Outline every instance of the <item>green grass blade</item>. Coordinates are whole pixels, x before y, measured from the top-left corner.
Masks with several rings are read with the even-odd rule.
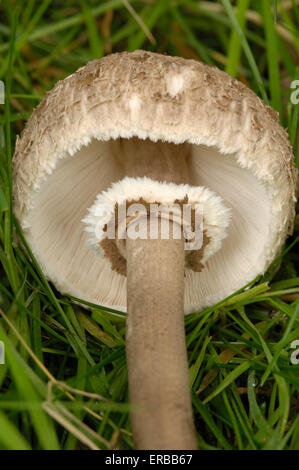
[[[265,27],[266,45],[266,51],[268,64],[269,82],[271,101],[271,106],[275,109],[281,114],[282,110],[281,89],[280,83],[279,68],[279,62],[280,58],[278,52],[278,42],[276,30],[274,23],[274,18],[271,11],[272,1],[270,0],[261,0],[262,14]]]
[[[239,36],[236,30],[237,29],[233,29],[230,36],[229,49],[228,48],[227,59],[226,72],[230,74],[231,76],[236,77],[237,75],[239,65],[241,56],[241,44]],[[236,17],[240,28],[244,31],[245,26],[246,22],[246,13],[250,3],[250,0],[238,0],[237,7],[238,11]]]
[[[2,411],[0,411],[0,427],[1,431],[0,436],[0,442],[5,449],[14,450],[32,450],[29,444],[19,431],[17,427],[10,421]]]
[[[30,403],[35,403],[40,406],[30,409],[29,412],[32,422],[34,428],[39,441],[42,448],[46,450],[52,450],[59,449],[59,444],[53,425],[42,409],[42,398],[35,389],[22,366],[21,362],[19,360],[19,355],[5,334],[1,326],[0,327],[0,339],[5,342],[6,350],[6,359],[16,387],[20,396]]]
[[[259,90],[263,99],[266,104],[269,104],[269,100],[265,89],[263,81],[252,52],[249,45],[247,40],[239,24],[229,0],[221,0],[221,2],[226,11],[228,15],[232,25],[235,29],[238,35],[249,64],[251,68],[253,76],[254,77]]]

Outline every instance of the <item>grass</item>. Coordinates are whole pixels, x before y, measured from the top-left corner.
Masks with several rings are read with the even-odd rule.
[[[6,104],[0,106],[0,316],[0,338],[6,346],[6,365],[0,365],[0,449],[82,449],[133,448],[128,415],[129,411],[125,354],[125,316],[87,303],[89,310],[79,307],[73,298],[60,295],[45,278],[24,239],[12,212],[12,157],[16,136],[23,129],[25,121],[42,97],[55,83],[92,59],[111,52],[141,48],[197,59],[220,67],[249,86],[265,101],[279,111],[282,125],[288,130],[296,159],[299,165],[298,124],[298,106],[290,103],[291,82],[299,77],[299,1],[280,0],[196,1],[191,0],[105,1],[27,1],[1,0],[0,5],[0,79],[5,80]],[[200,449],[282,449],[299,450],[299,365],[291,365],[291,343],[299,337],[298,215],[294,235],[287,240],[284,251],[263,277],[213,307],[186,317],[186,328],[192,397]],[[23,240],[26,256],[15,241],[16,232]]]

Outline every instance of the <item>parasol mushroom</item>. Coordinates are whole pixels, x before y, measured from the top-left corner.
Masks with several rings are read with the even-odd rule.
[[[196,445],[190,398],[183,315],[200,310],[221,300],[263,273],[280,250],[287,234],[291,232],[294,212],[296,176],[291,148],[286,133],[279,124],[277,113],[267,106],[249,89],[220,70],[195,61],[140,51],[115,54],[93,61],[56,85],[34,112],[17,144],[14,159],[14,191],[15,211],[32,250],[46,275],[60,291],[93,303],[128,312],[127,331],[127,354],[131,403],[135,404],[131,417],[136,448],[169,449],[194,449]],[[197,216],[201,245],[186,250],[186,240],[194,240]],[[156,215],[157,237],[150,237],[152,213]],[[169,237],[163,237],[163,219],[168,221]],[[186,204],[190,208],[189,219],[182,209]],[[116,236],[108,237],[112,226]]]

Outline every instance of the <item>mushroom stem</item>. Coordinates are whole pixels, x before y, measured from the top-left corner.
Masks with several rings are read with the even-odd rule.
[[[184,324],[184,237],[164,239],[158,238],[136,239],[126,238],[127,278],[127,332],[126,343],[130,400],[133,407],[131,418],[135,449],[197,449],[192,413]],[[126,175],[132,177],[141,177],[146,176],[154,180],[169,182],[177,184],[188,183],[189,177],[188,164],[190,147],[184,144],[177,145],[172,143],[131,138],[118,140],[112,143],[116,158],[120,158]],[[139,223],[140,229],[149,232],[148,220],[144,220]],[[169,221],[169,233],[173,233],[173,224]]]
[[[196,449],[197,445],[193,423],[184,326],[184,238],[179,239],[126,239],[127,261],[127,304],[128,312],[126,341],[130,400],[134,408],[131,415],[134,443],[136,449]]]

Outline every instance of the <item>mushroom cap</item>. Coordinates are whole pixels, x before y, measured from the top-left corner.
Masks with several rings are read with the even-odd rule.
[[[117,53],[93,61],[56,85],[46,96],[31,116],[21,136],[17,141],[14,159],[14,209],[33,252],[45,273],[60,291],[93,303],[126,311],[126,277],[112,270],[109,261],[88,248],[86,234],[82,220],[97,194],[124,177],[121,167],[112,155],[110,143],[111,139],[134,137],[178,143],[188,143],[191,148],[189,185],[207,187],[222,198],[225,206],[231,210],[232,218],[221,248],[206,264],[206,268],[200,273],[188,271],[185,278],[185,312],[190,313],[211,305],[231,294],[264,272],[280,250],[287,234],[292,231],[297,176],[287,134],[278,121],[278,114],[259,99],[251,90],[219,69],[191,60],[142,51],[130,53]]]

